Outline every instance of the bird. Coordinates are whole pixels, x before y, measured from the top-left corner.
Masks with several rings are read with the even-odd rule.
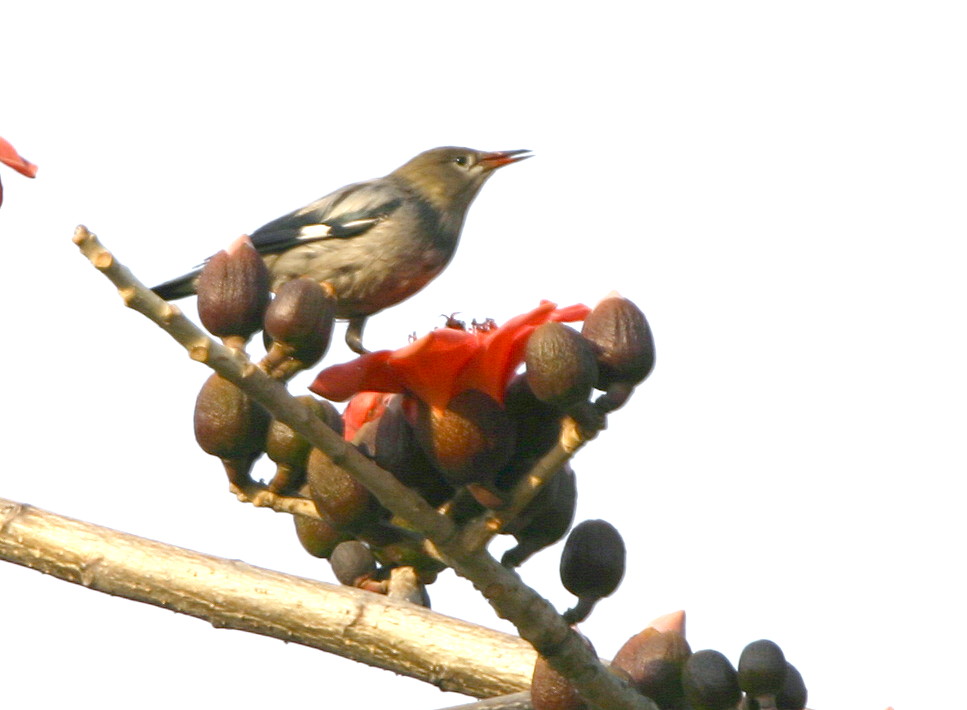
[[[336,318],[349,321],[345,337],[348,347],[359,355],[367,352],[361,340],[366,318],[415,294],[443,271],[455,253],[468,208],[486,181],[499,168],[533,156],[530,150],[483,151],[447,145],[422,152],[386,176],[347,185],[303,207],[270,222],[251,233],[250,240],[269,268],[272,291],[291,279],[305,276],[330,285],[336,298]],[[154,287],[154,293],[167,301],[194,295],[200,268]]]

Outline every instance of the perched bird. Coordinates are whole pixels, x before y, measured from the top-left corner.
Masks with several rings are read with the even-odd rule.
[[[399,302],[416,293],[443,270],[455,252],[467,209],[484,183],[497,168],[531,157],[528,150],[485,152],[459,147],[442,147],[424,151],[385,177],[349,185],[259,228],[250,235],[255,248],[263,256],[271,274],[273,290],[290,279],[306,276],[320,282],[328,282],[336,293],[336,317],[350,321],[345,340],[353,351],[363,354],[362,333],[367,317]],[[168,301],[195,294],[195,283],[201,269],[156,286],[152,291]]]

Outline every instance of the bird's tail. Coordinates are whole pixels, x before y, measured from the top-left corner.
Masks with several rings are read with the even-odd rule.
[[[164,300],[175,300],[187,297],[195,294],[195,283],[200,273],[200,268],[189,273],[163,283],[152,288],[153,292]]]

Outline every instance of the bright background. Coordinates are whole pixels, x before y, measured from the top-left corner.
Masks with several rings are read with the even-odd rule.
[[[394,347],[442,322],[439,313],[504,320],[544,299],[592,304],[615,288],[643,308],[657,337],[658,365],[652,377],[577,460],[580,519],[604,517],[621,529],[630,552],[624,585],[581,627],[606,657],[658,614],[684,607],[692,649],[717,648],[735,660],[747,641],[772,637],[805,675],[812,708],[932,708],[957,702],[964,667],[965,419],[964,249],[967,128],[965,9],[956,2],[720,2],[555,4],[492,3],[477,11],[461,3],[162,3],[18,3],[2,11],[0,133],[41,169],[35,182],[4,169],[0,237],[7,249],[2,292],[8,315],[3,359],[6,463],[0,495],[146,537],[329,581],[329,567],[301,552],[287,517],[235,503],[217,462],[195,448],[190,422],[194,396],[208,373],[145,319],[129,311],[69,241],[76,223],[86,224],[143,280],[152,284],[193,265],[237,236],[344,184],[384,174],[424,149],[449,143],[487,149],[532,148],[537,157],[496,175],[471,209],[461,248],[448,270],[418,296],[370,321],[368,347]],[[275,640],[212,628],[202,622],[96,593],[10,565],[0,565],[3,700],[8,707],[56,708],[91,697],[104,706],[268,708],[268,702],[427,709],[458,703],[433,687]],[[506,629],[465,583],[446,573],[430,592],[440,611]],[[563,610],[573,602],[557,578],[558,547],[524,565],[523,577]],[[326,362],[348,359],[341,341]]]

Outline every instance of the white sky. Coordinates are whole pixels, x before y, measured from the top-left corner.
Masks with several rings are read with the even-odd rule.
[[[630,566],[622,587],[581,627],[605,657],[658,614],[684,607],[692,649],[717,648],[735,661],[745,642],[772,637],[803,673],[815,709],[948,706],[963,674],[966,629],[963,494],[967,384],[964,364],[967,11],[955,2],[719,2],[558,4],[494,3],[472,12],[459,3],[186,3],[16,3],[2,11],[0,133],[41,170],[32,182],[4,168],[0,236],[8,249],[2,292],[8,315],[4,353],[7,473],[0,475],[0,495],[132,533],[283,571],[331,580],[328,566],[302,553],[286,517],[240,505],[229,495],[219,463],[195,448],[190,425],[195,392],[208,373],[147,321],[129,311],[69,242],[75,225],[85,223],[143,280],[154,283],[182,271],[239,235],[346,183],[385,174],[422,149],[449,144],[536,151],[535,159],[500,171],[470,211],[460,250],[448,271],[418,296],[370,321],[366,343],[391,348],[438,324],[441,312],[504,320],[544,299],[592,304],[615,288],[643,308],[655,332],[659,361],[653,376],[574,463],[579,476],[579,519],[605,517],[625,535]],[[264,707],[270,702],[382,704],[426,710],[458,702],[429,686],[271,639],[213,629],[202,622],[96,593],[10,565],[0,565],[3,699],[9,707],[52,708],[93,697],[104,707]],[[465,583],[447,574],[430,590],[436,610],[505,629]],[[524,565],[523,577],[563,610],[573,602],[557,580],[558,547]],[[326,362],[347,359],[341,343]]]

